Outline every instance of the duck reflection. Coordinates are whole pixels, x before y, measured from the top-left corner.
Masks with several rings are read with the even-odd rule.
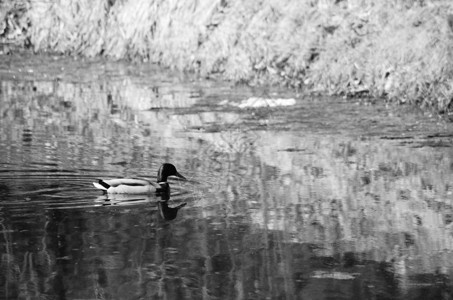
[[[136,205],[148,203],[152,203],[157,200],[155,196],[145,195],[116,194],[105,194],[96,198],[96,202],[103,206],[111,206],[115,205],[124,206]],[[174,207],[169,207],[169,203],[171,192],[170,185],[166,182],[162,187],[162,191],[156,195],[161,199],[157,201],[157,205],[159,212],[160,217],[165,220],[174,220],[177,216],[178,211],[187,204],[185,202]]]
[[[97,197],[96,200],[97,204],[103,206],[111,206],[116,205],[127,206],[141,204],[148,203],[152,202],[153,197],[146,195],[139,195],[117,194],[104,194],[104,195]]]
[[[169,208],[168,203],[170,199],[170,187],[168,183],[164,183],[167,185],[166,186],[160,194],[161,199],[158,203],[158,207],[160,214],[161,217],[166,220],[172,220],[176,218],[179,209],[180,209],[186,205],[188,203],[183,203],[175,207],[170,207]]]

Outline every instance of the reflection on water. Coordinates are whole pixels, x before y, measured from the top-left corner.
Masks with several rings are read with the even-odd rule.
[[[452,234],[453,162],[452,137],[446,128],[436,127],[420,115],[401,116],[398,111],[363,105],[353,106],[341,100],[298,100],[293,107],[241,108],[231,104],[248,98],[254,92],[245,90],[232,94],[225,88],[169,79],[149,82],[138,76],[127,74],[120,66],[91,81],[29,79],[21,81],[4,78],[0,83],[0,270],[0,298],[98,299],[361,299],[450,298],[453,285],[453,239]],[[155,180],[156,169],[164,161],[173,162],[189,182],[171,181],[171,196],[103,195],[90,184],[98,177],[147,177]]]

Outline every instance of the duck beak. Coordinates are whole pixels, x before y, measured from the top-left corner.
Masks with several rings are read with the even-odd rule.
[[[186,181],[188,180],[182,175],[180,173],[176,172],[175,176],[176,176]]]

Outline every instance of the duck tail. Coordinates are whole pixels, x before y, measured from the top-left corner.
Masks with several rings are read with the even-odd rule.
[[[96,189],[100,189],[106,191],[107,191],[108,188],[110,188],[110,185],[105,182],[101,179],[97,182],[93,182],[94,187],[98,188]]]

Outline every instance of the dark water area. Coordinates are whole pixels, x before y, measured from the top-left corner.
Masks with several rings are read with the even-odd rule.
[[[0,59],[0,299],[451,299],[453,295],[453,212],[453,133],[452,126],[418,111],[344,99],[308,98],[286,91],[233,87],[225,83],[201,81],[142,65],[45,57],[7,57]],[[143,177],[156,181],[158,167],[164,162],[172,162],[189,181],[170,180],[171,196],[165,203],[157,196],[105,196],[91,184],[98,178]]]

